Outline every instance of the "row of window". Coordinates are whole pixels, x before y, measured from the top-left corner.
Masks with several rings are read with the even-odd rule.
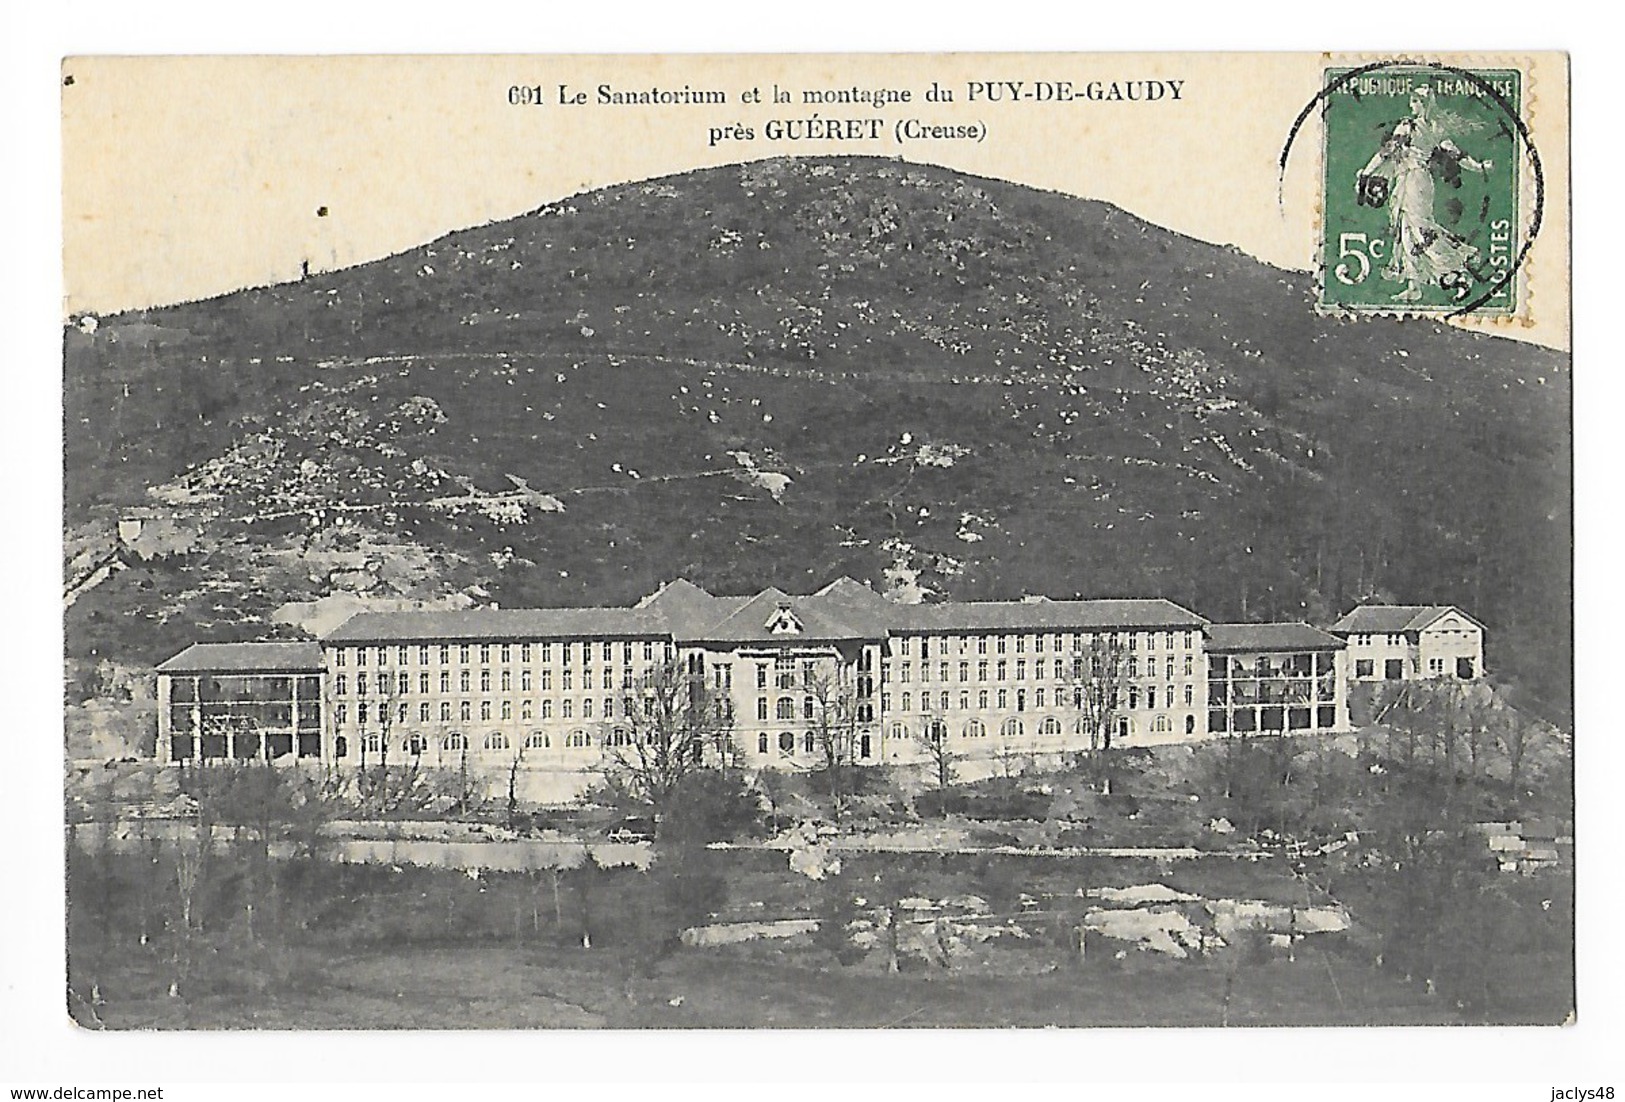
[[[1073,658],[1069,665],[1058,657],[1052,663],[1038,658],[1031,663],[1032,680],[1082,680],[1086,675],[1086,659]],[[1013,663],[1002,659],[995,662],[979,659],[975,664],[975,681],[987,681],[991,670],[994,680],[1009,681]],[[1122,656],[1120,668],[1126,677],[1140,677],[1142,667],[1139,655]],[[897,663],[895,671],[898,683],[908,683],[913,679],[915,667],[909,663]],[[954,664],[943,660],[936,665],[937,680],[947,682],[953,680]],[[1106,661],[1097,655],[1088,665],[1088,676],[1098,678],[1106,674]],[[1026,658],[1013,661],[1014,680],[1028,680],[1029,667]],[[960,660],[957,664],[958,682],[971,681],[972,662]],[[1168,655],[1161,664],[1166,678],[1175,678],[1176,656]],[[1194,676],[1194,656],[1186,654],[1179,667],[1184,676]],[[918,665],[918,681],[932,681],[932,667],[927,661]],[[1144,668],[1146,676],[1156,676],[1158,662],[1154,656],[1145,656]],[[884,684],[892,682],[894,662],[882,662],[881,679]]]
[[[1380,639],[1386,646],[1402,646],[1406,644],[1406,637],[1403,633],[1393,634],[1381,634],[1361,633],[1349,635],[1349,642],[1354,645],[1370,646]]]
[[[639,653],[645,663],[656,661],[657,654],[665,662],[673,658],[673,644],[669,642],[624,640],[617,642],[567,642],[387,645],[330,648],[335,667],[378,665],[410,665],[414,656],[418,665],[429,665],[433,656],[442,666],[451,664],[454,654],[459,665],[469,665],[476,660],[482,666],[497,662],[506,666],[516,658],[525,665],[537,660],[544,664],[551,663],[556,653],[563,665],[570,665],[574,654],[583,665],[591,663],[596,652],[603,663],[613,663],[618,652],[623,663],[631,663]]]
[[[375,690],[378,695],[410,695],[415,683],[417,694],[428,695],[435,684],[441,694],[453,692],[452,671],[441,669],[436,680],[429,672],[420,672],[414,680],[410,673],[403,671],[393,673],[381,670],[371,676],[362,671],[355,672],[353,684],[356,696],[364,696]],[[500,670],[495,677],[490,669],[479,670],[478,691],[484,693],[493,691],[512,692],[517,681],[519,691],[553,691],[553,669],[538,670],[534,678],[530,668],[518,670],[517,680],[511,670]],[[603,669],[595,680],[593,669],[583,667],[580,671],[579,689],[591,691],[596,683],[603,689],[615,689],[616,678],[614,669]],[[474,691],[474,676],[470,669],[457,671],[456,691],[466,693]],[[334,695],[349,696],[352,683],[348,674],[340,673],[333,677]],[[574,691],[577,683],[572,669],[562,669],[558,680],[561,691]],[[639,682],[632,667],[623,667],[619,679],[621,688],[629,690]]]
[[[998,736],[1007,742],[1026,738],[1026,725],[1019,717],[1008,717],[999,725]],[[1061,719],[1054,716],[1046,716],[1039,721],[1035,732],[1038,737],[1049,739],[1062,737],[1066,729]],[[926,720],[920,732],[933,743],[949,736],[949,727],[943,720]],[[959,736],[966,739],[980,739],[988,736],[988,727],[979,719],[972,719],[965,722],[959,731]],[[1151,718],[1151,729],[1158,733],[1172,733],[1175,729],[1174,719],[1164,713]],[[905,740],[914,736],[911,728],[903,722],[893,722],[888,729],[891,739]],[[1071,733],[1075,738],[1086,739],[1091,733],[1086,720],[1079,718],[1072,722]],[[1183,719],[1184,733],[1193,735],[1196,730],[1196,716],[1187,714]],[[1126,733],[1132,729],[1132,721],[1127,717],[1118,717],[1118,733]]]
[[[1026,689],[977,690],[974,698],[976,711],[987,711],[991,706],[1003,710],[1010,708],[1013,700],[1016,711],[1025,711],[1030,706],[1039,710],[1049,706],[1066,707],[1069,698],[1073,708],[1083,708],[1085,687],[1075,686],[1069,691],[1064,687],[1056,687],[1052,693],[1042,687],[1035,688],[1030,698]],[[1155,709],[1160,705],[1172,707],[1179,698],[1186,706],[1194,704],[1194,687],[1189,684],[1178,686],[1134,685],[1123,686],[1122,696],[1130,710]],[[918,711],[950,711],[955,698],[952,693],[944,691],[934,695],[922,691],[918,697]],[[900,713],[914,711],[915,696],[908,691],[896,696]],[[969,691],[960,691],[957,696],[958,711],[971,711],[973,697]],[[882,712],[892,712],[893,693],[883,693],[881,697]]]
[[[953,653],[965,654],[973,651],[980,655],[1013,652],[1019,654],[1027,651],[1029,639],[1034,652],[1081,652],[1095,645],[1095,636],[1090,633],[1058,633],[1031,635],[986,635],[916,636],[902,635],[893,637],[893,653],[908,658],[916,648],[921,659]],[[1101,645],[1114,645],[1132,651],[1164,649],[1192,649],[1196,646],[1195,631],[1133,631],[1100,634]]]
[[[380,702],[375,709],[363,700],[355,705],[355,722],[363,726],[373,719],[381,723],[392,714],[395,722],[406,723],[415,712],[418,722],[448,722],[454,719],[453,701],[440,701],[437,706],[425,701],[417,704]],[[565,699],[557,702],[557,718],[609,719],[633,716],[637,710],[637,702],[632,698],[603,697],[600,709],[593,698]],[[523,720],[555,718],[555,702],[551,699],[536,701],[527,698],[518,701],[517,718]],[[515,701],[480,700],[477,708],[479,721],[515,719]],[[455,719],[466,723],[475,719],[475,701],[463,700],[456,703]],[[347,724],[351,713],[348,702],[338,702],[333,707],[334,721],[341,726]],[[643,710],[647,714],[651,707],[646,701]]]
[[[503,732],[489,732],[477,746],[463,733],[452,733],[434,740],[420,733],[410,733],[394,738],[377,733],[367,734],[360,739],[361,750],[371,754],[382,754],[386,749],[399,750],[411,755],[425,754],[434,746],[446,753],[459,753],[473,750],[496,751],[511,751],[515,742]],[[586,730],[578,729],[563,735],[561,746],[571,749],[589,748],[594,745],[594,735]],[[632,745],[636,736],[626,729],[616,728],[601,734],[599,742],[607,747]],[[524,749],[550,749],[553,743],[550,732],[536,731],[526,735],[521,744]],[[343,735],[335,739],[335,757],[348,756],[348,741]]]

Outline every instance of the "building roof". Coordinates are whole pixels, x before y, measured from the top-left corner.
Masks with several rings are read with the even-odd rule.
[[[258,642],[254,643],[196,643],[159,665],[157,671],[163,673],[250,672],[318,673],[323,669],[319,644],[312,642]]]
[[[899,606],[891,621],[893,630],[922,631],[996,631],[1029,629],[1070,630],[1137,629],[1146,630],[1202,628],[1208,620],[1170,601],[1159,599],[1053,600],[958,602],[924,605]]]
[[[1421,631],[1448,613],[1455,613],[1482,629],[1482,624],[1455,606],[1429,605],[1384,605],[1369,604],[1358,606],[1331,626],[1330,631],[1344,634],[1357,633],[1404,633]]]
[[[617,637],[653,637],[700,643],[762,644],[879,639],[895,632],[1046,630],[1198,629],[1208,624],[1204,618],[1167,600],[1116,600],[968,602],[919,605],[898,604],[851,578],[841,577],[812,594],[794,595],[773,587],[749,596],[717,596],[682,578],[668,582],[630,608],[416,610],[356,614],[325,637],[328,642],[382,642]]]
[[[639,608],[588,608],[429,610],[358,613],[326,635],[323,642],[410,642],[444,640],[477,640],[624,637],[664,637],[671,631],[665,618],[658,610]]]
[[[1272,652],[1343,649],[1346,645],[1345,640],[1304,623],[1250,623],[1210,624],[1207,629],[1208,638],[1206,649],[1210,652]]]

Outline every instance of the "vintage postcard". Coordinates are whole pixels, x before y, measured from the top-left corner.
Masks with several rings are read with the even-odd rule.
[[[1568,60],[1560,53],[1486,54],[1120,54],[67,58],[60,70],[64,172],[64,548],[68,1012],[85,1029],[528,1029],[1565,1024],[1575,1011]]]

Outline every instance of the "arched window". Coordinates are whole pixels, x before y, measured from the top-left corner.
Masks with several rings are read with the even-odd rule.
[[[491,732],[484,738],[484,748],[488,750],[506,750],[510,748],[509,738],[505,734],[498,732]]]
[[[1195,733],[1195,725],[1196,721],[1194,715],[1186,715],[1184,723],[1185,727],[1185,734],[1190,735]]]
[[[443,742],[443,748],[448,751],[461,751],[467,749],[467,739],[462,733],[452,733],[445,738]]]
[[[364,743],[364,749],[370,753],[383,753],[384,741],[380,734],[370,734],[365,736]]]
[[[345,736],[341,735],[336,737],[334,745],[334,753],[335,757],[342,758],[347,756],[348,750],[348,744]]]
[[[769,749],[769,737],[767,733],[761,732],[758,738],[758,752],[765,755]]]
[[[591,743],[590,735],[585,730],[577,729],[568,733],[566,745],[572,748],[582,748],[589,747]]]
[[[548,735],[544,732],[537,731],[529,733],[526,738],[524,744],[525,748],[530,749],[542,749],[550,747],[550,741]]]
[[[1011,716],[1005,720],[1001,726],[1000,732],[1001,738],[1008,740],[1021,739],[1024,734],[1024,726],[1021,720]]]
[[[985,737],[986,733],[985,725],[978,719],[971,719],[964,725],[963,732],[963,737],[970,738],[978,738]]]
[[[790,753],[794,751],[795,743],[795,738],[794,734],[788,731],[780,732],[778,742],[780,751],[786,753]]]
[[[1169,719],[1166,715],[1160,714],[1154,719],[1153,730],[1158,733],[1168,733],[1173,729]]]
[[[777,700],[775,707],[775,717],[780,720],[793,720],[795,716],[795,701],[789,697],[782,697]]]
[[[926,737],[934,744],[940,744],[948,735],[948,727],[941,719],[928,719],[925,726]]]
[[[614,747],[629,746],[632,740],[629,733],[626,729],[619,727],[615,727],[610,732],[608,738],[607,745]]]
[[[471,702],[465,700],[460,703],[460,719],[465,722],[472,719]]]
[[[409,754],[416,755],[421,755],[425,750],[427,746],[426,740],[422,735],[413,733],[406,736],[404,740],[404,747]]]
[[[1053,716],[1047,716],[1042,720],[1041,731],[1041,735],[1050,738],[1060,737],[1062,733],[1062,726],[1060,720]]]
[[[809,753],[813,753],[816,748],[816,740],[814,731],[809,730],[804,733],[804,752]]]
[[[1118,737],[1122,739],[1128,739],[1133,733],[1133,723],[1129,717],[1124,716],[1118,718]]]
[[[909,736],[908,728],[902,722],[894,722],[890,727],[890,737],[895,740],[907,740]]]

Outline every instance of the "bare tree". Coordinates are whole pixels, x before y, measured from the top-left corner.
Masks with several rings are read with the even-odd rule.
[[[833,818],[837,823],[841,821],[854,788],[852,772],[856,767],[859,719],[859,704],[856,681],[844,662],[837,658],[819,663],[805,681],[804,688],[812,700],[811,730],[824,778],[828,784]]]
[[[633,706],[624,717],[628,735],[619,745],[604,745],[602,768],[610,792],[628,801],[650,807],[658,822],[686,778],[704,768],[706,749],[724,744],[732,729],[732,717],[725,698],[710,689],[698,668],[678,659],[649,666],[633,687]]]
[[[1088,734],[1090,753],[1102,778],[1103,790],[1109,794],[1110,777],[1107,769],[1113,730],[1124,707],[1130,666],[1130,657],[1125,638],[1119,633],[1099,632],[1077,638],[1065,681],[1061,689],[1080,725]]]
[[[955,781],[955,755],[952,751],[947,724],[938,717],[928,716],[916,737],[927,755],[939,800],[939,813],[945,818],[947,814],[946,794]]]

